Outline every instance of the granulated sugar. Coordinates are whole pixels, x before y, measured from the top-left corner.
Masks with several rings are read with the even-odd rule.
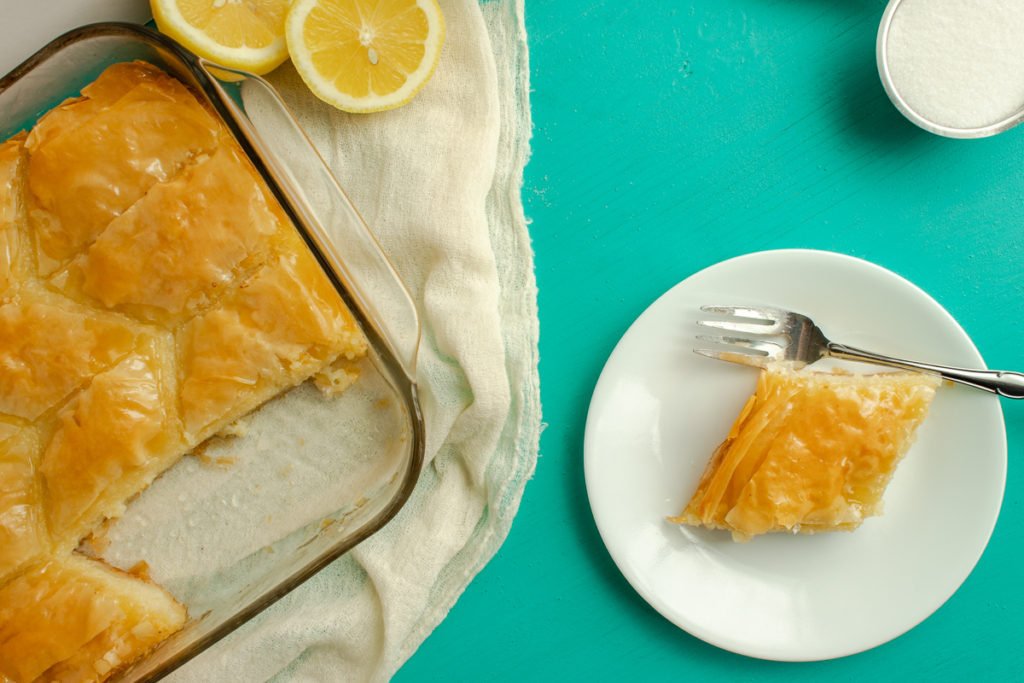
[[[908,106],[922,117],[942,126],[961,129],[981,128],[1001,122],[1024,108],[1024,0],[903,0],[894,12],[885,46],[892,85]]]

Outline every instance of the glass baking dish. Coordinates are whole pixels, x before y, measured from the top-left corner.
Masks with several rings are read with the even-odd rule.
[[[106,23],[82,27],[59,37],[0,80],[0,141],[32,126],[39,117],[95,79],[110,64],[134,60],[149,62],[181,80],[219,116],[252,162],[366,334],[371,347],[357,382],[339,397],[327,401],[308,382],[267,403],[244,420],[244,434],[227,438],[213,437],[158,478],[130,504],[125,515],[109,524],[93,553],[124,570],[144,559],[152,577],[190,610],[187,626],[112,680],[127,681],[154,680],[165,675],[219,640],[386,524],[408,500],[423,463],[424,427],[414,376],[420,325],[411,297],[366,226],[272,87],[253,75],[216,68],[159,33],[138,25]]]

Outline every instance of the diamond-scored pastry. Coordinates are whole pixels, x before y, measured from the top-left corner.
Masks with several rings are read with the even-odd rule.
[[[159,184],[106,228],[89,249],[82,268],[84,272],[83,291],[109,307],[135,304],[152,307],[176,317],[183,313],[193,314],[209,306],[210,301],[265,262],[273,236],[283,230],[280,212],[272,211],[249,163],[233,147],[223,147],[211,156],[200,160],[171,182]]]
[[[183,85],[147,64],[128,63],[111,66],[78,97],[47,113],[31,131],[0,143],[0,680],[102,680],[139,657],[185,622],[185,610],[158,586],[72,552],[105,519],[120,517],[129,501],[191,449],[274,396],[311,378],[330,396],[354,382],[368,345],[361,329],[253,167],[228,132]]]
[[[42,272],[49,273],[93,241],[111,220],[125,211],[157,182],[173,179],[197,154],[211,151],[218,145],[218,129],[216,121],[181,84],[150,66],[116,66],[104,72],[94,84],[83,89],[83,99],[70,102],[42,118],[29,135],[26,144],[29,151],[28,178],[31,205],[29,211],[40,247],[39,261]]]
[[[312,256],[302,249],[296,237],[294,241],[296,251],[278,256],[253,279],[214,309],[183,326],[178,338],[178,346],[182,355],[181,411],[186,433],[191,438],[202,438],[217,431],[235,416],[247,412],[278,391],[277,387],[299,383],[324,368],[331,360],[340,356],[350,359],[364,355],[367,349],[365,338]]]
[[[66,398],[95,375],[116,363],[134,348],[138,332],[123,321],[110,315],[81,306],[43,291],[24,288],[16,299],[0,305],[0,413],[34,420]]]
[[[184,449],[177,418],[174,393],[173,341],[169,338],[148,338],[139,349],[112,368],[96,375],[88,386],[63,408],[57,416],[56,430],[43,453],[40,468],[48,497],[50,526],[57,549],[71,550],[94,527],[105,518],[121,516],[128,499],[143,488],[178,458]]]
[[[939,381],[932,376],[912,373],[886,373],[862,375],[795,370],[781,363],[762,370],[755,394],[747,402],[725,440],[715,452],[684,512],[672,522],[732,531],[734,539],[743,540],[770,531],[814,532],[857,528],[865,517],[881,514],[883,494],[897,466],[915,438],[917,428],[924,419]]]
[[[23,683],[34,681],[99,681],[118,668],[143,654],[184,624],[187,612],[165,590],[146,580],[78,555],[51,559],[26,571],[0,589],[0,679]]]

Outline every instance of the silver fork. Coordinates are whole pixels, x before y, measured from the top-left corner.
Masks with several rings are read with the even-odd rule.
[[[733,335],[697,335],[699,340],[716,344],[719,348],[696,348],[695,352],[712,358],[761,367],[768,361],[779,360],[791,361],[801,364],[809,364],[824,358],[833,358],[866,362],[913,371],[935,374],[949,380],[1015,399],[1024,399],[1024,374],[1008,371],[976,370],[932,364],[890,357],[831,341],[811,319],[799,313],[768,307],[701,305],[701,311],[730,318],[698,320],[698,325],[734,333]]]

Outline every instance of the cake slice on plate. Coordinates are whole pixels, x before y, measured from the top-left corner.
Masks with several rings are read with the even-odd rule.
[[[699,482],[697,490],[680,516],[669,519],[676,523],[731,531],[735,540],[743,541],[759,534],[776,531],[809,532],[856,529],[866,517],[881,514],[883,495],[896,467],[914,441],[918,427],[924,419],[939,382],[934,376],[911,373],[883,373],[866,375],[796,369],[780,362],[762,370],[755,393],[746,403],[722,444],[716,449]]]

